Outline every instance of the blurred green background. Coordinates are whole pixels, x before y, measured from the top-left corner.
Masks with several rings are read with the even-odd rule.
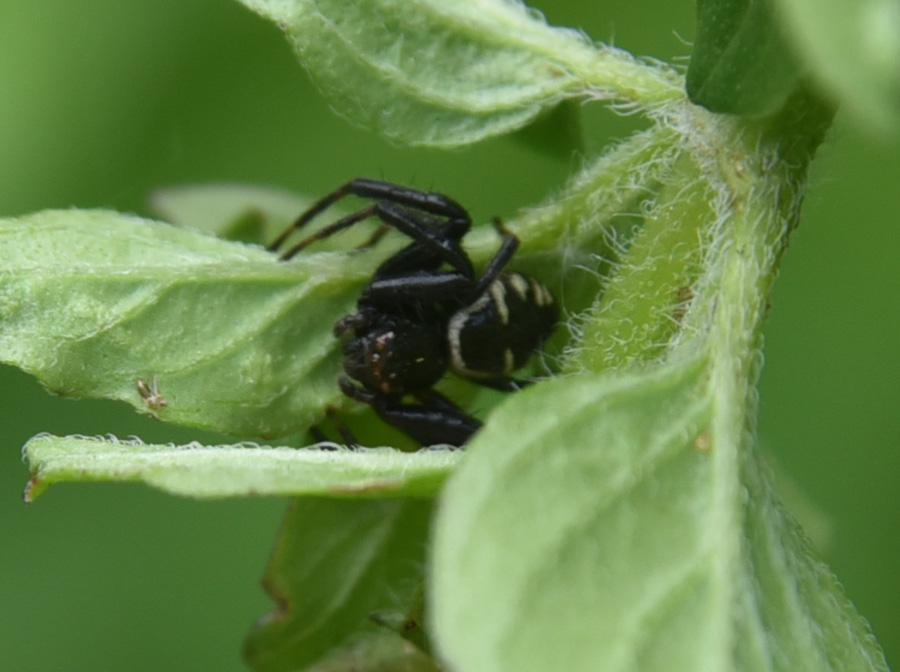
[[[160,0],[153,2],[0,0],[0,217],[57,207],[107,207],[146,214],[146,194],[160,185],[228,181],[275,185],[317,195],[358,174],[437,188],[468,204],[479,221],[537,202],[562,183],[578,161],[548,158],[509,138],[450,153],[394,147],[339,120],[310,86],[278,31],[230,0]],[[167,496],[138,485],[63,485],[29,507],[20,501],[27,474],[18,450],[36,432],[137,435],[148,441],[211,440],[200,432],[163,426],[121,404],[51,398],[29,375],[0,366],[0,670],[241,670],[241,638],[251,622],[271,606],[258,584],[286,502],[278,500],[199,502]],[[900,487],[900,361],[897,280],[900,152],[840,116],[816,164],[802,224],[794,238],[775,293],[767,327],[766,364],[761,389],[761,441],[786,477],[826,524],[823,553],[893,660],[900,660]],[[636,53],[685,63],[693,30],[693,4],[660,0],[577,3],[547,0],[538,3],[553,23],[575,26]],[[592,148],[635,125],[601,109],[588,112]]]

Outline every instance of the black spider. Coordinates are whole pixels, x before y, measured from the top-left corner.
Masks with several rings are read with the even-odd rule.
[[[502,239],[501,247],[479,277],[460,242],[472,225],[467,210],[446,196],[367,179],[354,179],[326,196],[304,213],[267,248],[276,252],[293,233],[344,196],[353,195],[375,202],[333,223],[288,249],[280,258],[287,261],[307,246],[373,216],[383,223],[366,245],[374,244],[392,226],[414,241],[381,264],[357,301],[357,312],[340,319],[333,330],[342,341],[344,371],[360,385],[342,376],[338,382],[343,394],[371,406],[382,419],[425,445],[438,444],[463,445],[482,424],[432,388],[449,370],[467,379],[498,390],[513,391],[528,383],[511,377],[549,337],[557,321],[558,308],[549,290],[535,279],[519,274],[501,272],[518,247],[519,240],[497,220],[493,222]],[[416,404],[403,400],[408,397],[416,398]]]

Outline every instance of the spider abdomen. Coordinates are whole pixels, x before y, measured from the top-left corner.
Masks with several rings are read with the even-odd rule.
[[[515,273],[498,275],[481,296],[452,315],[448,323],[448,343],[451,369],[461,376],[478,379],[505,377],[522,367],[533,353],[537,351],[551,334],[558,318],[558,308],[549,290],[535,279]]]

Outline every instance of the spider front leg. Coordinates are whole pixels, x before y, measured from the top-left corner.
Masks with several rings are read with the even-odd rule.
[[[327,407],[325,411],[327,417],[340,434],[345,446],[353,450],[357,450],[361,447],[355,436],[352,432],[337,416],[337,410],[332,407]],[[318,444],[324,444],[319,447],[323,450],[330,451],[335,449],[328,444],[333,443],[324,432],[319,425],[313,425],[309,428],[308,432],[313,441]]]
[[[504,226],[501,220],[495,216],[491,222],[502,238],[501,246],[487,267],[470,294],[472,300],[483,294],[488,287],[497,277],[516,252],[520,244],[518,237]]]
[[[445,262],[470,277],[475,277],[472,264],[460,243],[461,238],[471,225],[468,219],[463,222],[454,220],[439,225],[433,218],[404,208],[386,201],[381,201],[336,221],[304,239],[282,254],[281,260],[285,262],[318,240],[322,240],[371,217],[379,219],[387,226],[392,227],[415,241],[403,250],[387,260],[379,272],[384,273],[390,268],[413,264],[419,267],[436,267]],[[371,241],[379,239],[382,235],[378,229],[364,246],[369,246]]]
[[[466,443],[482,426],[481,422],[467,414],[437,392],[432,391],[424,392],[417,396],[423,401],[419,404],[404,403],[400,397],[378,393],[357,386],[342,376],[339,380],[340,389],[346,396],[369,405],[382,420],[400,430],[424,446],[446,444],[459,447]]]
[[[370,216],[377,216],[385,222],[417,240],[422,239],[418,234],[422,227],[417,223],[416,218],[410,216],[410,211],[417,211],[446,220],[445,228],[447,237],[459,241],[471,227],[471,220],[466,209],[445,195],[417,190],[389,183],[359,178],[348,182],[318,201],[303,213],[268,246],[268,250],[274,252],[281,248],[291,234],[301,229],[315,217],[346,196],[351,195],[377,201],[374,205],[339,221],[316,234],[309,237],[283,254],[282,260],[289,259],[313,242],[326,238],[343,229]],[[386,206],[384,216],[374,211],[380,206]],[[380,234],[376,234],[366,245],[374,244]],[[411,230],[406,224],[406,220],[412,220]],[[452,259],[447,259],[448,263],[454,264]]]
[[[398,276],[375,279],[364,289],[361,300],[372,302],[382,305],[411,305],[452,300],[466,293],[471,286],[470,278],[456,271],[431,271]]]

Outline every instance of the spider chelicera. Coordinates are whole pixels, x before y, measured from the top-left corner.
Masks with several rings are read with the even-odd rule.
[[[519,239],[497,220],[493,223],[502,239],[500,248],[479,277],[460,242],[471,227],[471,218],[464,208],[446,196],[368,179],[356,179],[331,192],[306,211],[268,247],[270,251],[280,250],[289,236],[343,197],[350,195],[374,201],[369,205],[330,224],[291,247],[280,256],[286,261],[311,244],[373,217],[383,223],[365,246],[372,245],[392,227],[412,239],[411,243],[381,263],[357,302],[356,312],[337,321],[333,332],[342,342],[344,375],[337,381],[344,395],[371,406],[379,416],[423,445],[448,444],[461,447],[482,424],[433,388],[448,370],[475,383],[503,391],[514,391],[529,383],[511,377],[550,336],[558,319],[558,308],[550,291],[535,279],[521,274],[501,272],[517,250]]]

